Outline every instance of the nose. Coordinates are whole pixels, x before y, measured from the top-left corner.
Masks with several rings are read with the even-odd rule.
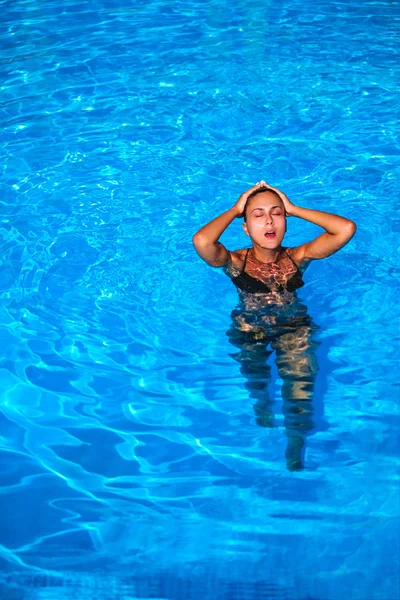
[[[266,219],[266,224],[273,224],[273,216],[271,214],[267,214]]]

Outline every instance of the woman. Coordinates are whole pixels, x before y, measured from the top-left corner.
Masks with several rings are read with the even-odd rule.
[[[267,390],[271,368],[265,363],[267,359],[275,350],[278,371],[283,381],[282,389],[284,421],[288,442],[286,454],[288,469],[294,470],[302,469],[304,437],[312,428],[312,398],[317,368],[313,335],[316,328],[307,314],[306,307],[297,299],[296,290],[304,285],[303,274],[312,260],[326,258],[347,244],[357,229],[353,221],[337,215],[294,205],[283,192],[261,181],[241,195],[235,205],[201,228],[192,238],[197,252],[204,261],[214,267],[222,267],[239,291],[240,306],[232,312],[233,323],[228,333],[232,344],[241,350],[234,357],[241,363],[241,372],[245,376],[250,394],[256,401],[254,406],[258,425],[273,427],[274,415],[270,412]],[[287,217],[300,218],[322,227],[325,231],[313,240],[292,248],[282,247]],[[235,218],[244,217],[243,229],[253,243],[251,248],[229,251],[218,241],[221,235]]]

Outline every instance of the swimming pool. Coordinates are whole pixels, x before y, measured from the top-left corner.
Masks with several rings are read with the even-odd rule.
[[[400,150],[396,128],[399,75],[396,40],[400,8],[387,1],[303,3],[298,0],[169,3],[1,0],[1,112],[2,116],[1,279],[1,559],[0,598],[18,600],[167,598],[172,599],[399,600],[399,441],[397,307],[399,273],[394,251],[397,245]],[[231,205],[245,188],[262,178],[282,189],[298,204],[340,213],[356,221],[359,232],[342,252],[309,267],[300,295],[319,328],[317,393],[314,402],[314,429],[307,439],[304,471],[292,473],[286,469],[280,381],[272,362],[275,429],[260,428],[226,333],[237,298],[231,282],[219,271],[207,268],[194,252],[190,237],[203,223]],[[290,219],[287,245],[299,244],[318,230]],[[231,249],[246,244],[238,222],[222,238]]]

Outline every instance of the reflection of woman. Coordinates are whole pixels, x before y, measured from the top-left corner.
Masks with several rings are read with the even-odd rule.
[[[306,433],[312,428],[312,396],[317,368],[313,335],[315,328],[304,306],[296,297],[296,290],[304,285],[302,276],[311,260],[325,258],[343,247],[354,235],[356,227],[352,221],[337,215],[296,206],[290,202],[286,195],[262,181],[241,195],[233,207],[207,224],[194,235],[193,240],[197,252],[209,265],[223,268],[239,291],[240,305],[232,314],[232,324],[228,333],[231,343],[239,349],[235,356],[247,381],[246,386],[255,400],[254,408],[258,425],[273,426],[273,415],[270,411],[267,390],[270,369],[266,362],[270,354],[275,350],[278,370],[283,382],[282,388],[284,420],[288,441],[286,454],[288,469],[295,470],[302,468],[302,450]],[[287,248],[282,246],[288,216],[295,216],[320,226],[326,230],[315,239],[294,248]],[[244,217],[243,229],[252,241],[252,248],[229,252],[219,241],[219,237],[236,217]]]

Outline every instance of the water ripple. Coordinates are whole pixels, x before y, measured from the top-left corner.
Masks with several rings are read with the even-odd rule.
[[[26,600],[108,597],[315,599],[397,600],[398,449],[397,336],[394,325],[397,308],[399,273],[395,252],[399,224],[396,214],[400,147],[397,134],[398,72],[396,57],[398,7],[388,2],[324,2],[316,8],[295,0],[262,4],[247,0],[222,8],[217,2],[168,5],[164,2],[115,4],[99,0],[92,6],[71,0],[63,3],[0,0],[2,14],[1,101],[3,162],[0,171],[0,337],[0,442],[2,519],[0,596]],[[301,296],[319,327],[319,372],[304,472],[293,473],[286,469],[287,432],[280,380],[272,364],[270,404],[276,427],[258,427],[257,414],[226,334],[237,295],[227,278],[203,264],[192,249],[191,236],[200,226],[230,206],[246,186],[262,178],[274,183],[300,204],[344,214],[358,223],[357,235],[341,253],[309,267]],[[317,233],[315,226],[290,219],[286,243],[296,245]],[[231,249],[246,245],[239,223],[234,223],[222,238]]]

